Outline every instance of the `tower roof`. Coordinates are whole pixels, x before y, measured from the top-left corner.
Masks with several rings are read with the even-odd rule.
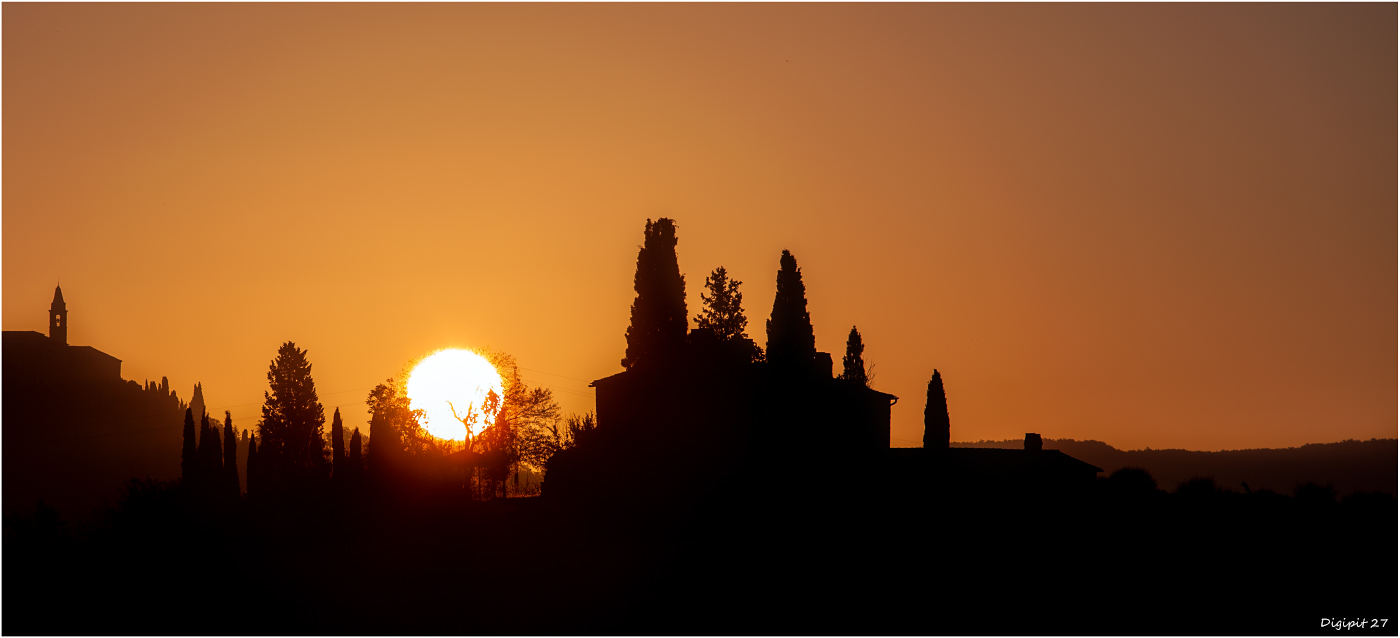
[[[55,307],[61,307],[66,306],[62,295],[61,286],[56,286],[55,293],[52,304]]]

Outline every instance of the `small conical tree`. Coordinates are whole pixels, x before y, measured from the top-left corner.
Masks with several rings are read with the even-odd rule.
[[[950,421],[942,378],[936,369],[928,385],[924,423],[924,438],[923,445],[925,449],[947,450],[950,445]]]
[[[364,467],[362,447],[362,439],[358,426],[353,431],[350,439],[348,465],[349,469],[348,475],[354,480],[358,479]]]
[[[226,410],[223,431],[223,480],[225,492],[234,499],[241,493],[241,489],[237,463],[237,451],[238,441],[234,431],[231,413]]]
[[[196,484],[203,490],[207,490],[216,480],[220,472],[213,468],[217,462],[221,470],[221,460],[215,451],[214,446],[217,436],[211,433],[208,415],[204,414],[200,417],[199,440],[197,450],[197,461],[198,469],[196,475]]]
[[[676,249],[677,242],[676,225],[672,219],[660,218],[654,222],[648,218],[644,236],[644,244],[639,250],[634,286],[637,295],[632,305],[630,324],[626,333],[627,350],[622,365],[626,368],[663,362],[672,359],[683,343],[688,329],[684,277],[679,271]]]
[[[805,287],[795,258],[788,250],[784,250],[780,258],[780,269],[777,276],[777,288],[772,313],[766,325],[767,339],[767,360],[773,363],[788,366],[797,366],[809,364],[815,357],[814,335],[805,297]]]
[[[696,316],[697,328],[711,330],[720,343],[731,343],[749,339],[746,330],[748,321],[742,309],[742,295],[738,288],[742,282],[729,278],[725,268],[720,265],[705,280],[705,287],[709,294],[702,292],[701,297],[703,306],[702,313]],[[754,344],[751,352],[747,353],[751,361],[761,361],[764,353]]]
[[[842,361],[843,367],[842,379],[865,387],[869,387],[869,380],[863,359],[863,353],[864,347],[861,336],[856,327],[853,326],[848,336],[845,354]]]
[[[250,436],[248,446],[246,465],[246,483],[245,488],[247,494],[252,495],[254,492],[258,477],[258,459],[256,438]]]
[[[208,431],[210,443],[209,457],[207,461],[208,467],[208,487],[212,493],[218,493],[224,477],[223,466],[222,434],[216,420],[210,423]]]
[[[342,418],[337,407],[333,415],[331,431],[332,443],[332,478],[338,482],[342,482],[345,469],[345,455]]]
[[[186,408],[183,429],[183,441],[181,461],[182,479],[186,485],[197,483],[198,463],[196,435],[193,417],[192,408]]]

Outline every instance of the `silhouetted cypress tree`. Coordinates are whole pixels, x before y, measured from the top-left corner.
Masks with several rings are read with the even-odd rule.
[[[804,284],[795,258],[788,250],[784,250],[780,259],[780,269],[777,276],[777,288],[772,313],[766,325],[767,339],[767,360],[775,364],[791,366],[804,365],[815,359],[814,335],[807,307]]]
[[[702,313],[696,317],[697,328],[711,330],[719,341],[723,343],[737,342],[749,338],[746,332],[747,320],[742,308],[742,295],[739,289],[740,281],[729,279],[725,268],[721,266],[715,269],[705,280],[705,287],[710,294],[700,293],[703,305]],[[752,361],[762,360],[763,354],[755,343],[749,356]]]
[[[861,336],[856,327],[853,326],[848,336],[845,354],[842,361],[843,367],[842,379],[867,387],[870,386],[862,356],[864,348]]]
[[[923,445],[925,449],[947,450],[950,445],[950,420],[947,407],[946,397],[941,376],[936,369],[928,385],[924,423],[924,438]]]
[[[197,451],[199,469],[197,473],[196,482],[202,490],[207,490],[216,483],[222,468],[221,452],[214,449],[218,437],[217,430],[210,427],[208,414],[201,415],[199,431],[199,441]]]
[[[270,364],[268,378],[270,391],[266,391],[258,433],[262,445],[259,472],[261,481],[278,481],[291,476],[324,478],[326,468],[323,436],[324,410],[318,399],[305,350],[299,349],[290,341],[283,344]]]
[[[189,405],[197,419],[206,414],[207,410],[203,396],[201,383],[196,383],[193,388],[190,404]]]
[[[246,491],[250,496],[255,493],[255,486],[258,480],[258,453],[256,439],[255,437],[250,437],[248,447],[246,466]]]
[[[333,415],[331,431],[332,443],[332,477],[338,482],[342,482],[344,477],[342,475],[345,470],[345,454],[343,436],[343,427],[341,417],[337,407]]]
[[[210,424],[208,431],[210,445],[208,462],[208,485],[211,492],[218,493],[223,477],[223,465],[222,434],[216,420]]]
[[[237,448],[238,442],[233,428],[233,424],[230,411],[226,411],[223,432],[223,470],[225,490],[231,497],[237,498],[241,492],[241,488],[237,463]]]
[[[654,222],[648,219],[645,230],[644,243],[639,252],[634,284],[637,295],[631,307],[631,321],[626,333],[627,349],[622,365],[627,368],[669,359],[674,355],[684,341],[688,328],[683,275],[679,271],[676,253],[676,226],[673,220],[661,217]]]
[[[362,449],[362,437],[357,426],[353,431],[350,441],[348,462],[350,476],[357,479],[362,472],[364,465]]]
[[[193,417],[192,408],[186,408],[183,429],[183,441],[181,461],[182,479],[187,486],[197,482],[198,462],[196,436]],[[161,384],[165,385],[164,377]]]

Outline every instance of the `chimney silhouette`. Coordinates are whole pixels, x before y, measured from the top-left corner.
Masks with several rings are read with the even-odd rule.
[[[1042,451],[1042,441],[1041,436],[1037,433],[1025,433],[1024,447],[1026,451]]]
[[[56,286],[55,293],[50,311],[49,338],[61,345],[67,345],[67,329],[68,325],[66,305],[62,296],[61,287]]]

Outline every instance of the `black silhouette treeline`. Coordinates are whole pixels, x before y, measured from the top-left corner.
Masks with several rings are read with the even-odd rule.
[[[201,389],[180,410],[184,440],[168,442],[168,463],[180,462],[181,482],[132,481],[118,507],[92,529],[78,529],[46,509],[5,522],[5,633],[662,634],[1293,634],[1319,631],[1319,618],[1388,618],[1392,628],[1348,631],[1393,635],[1397,608],[1396,501],[1386,493],[1339,494],[1327,485],[1304,484],[1289,492],[1226,489],[1204,476],[1164,490],[1147,470],[1127,467],[1103,478],[1032,433],[1017,450],[950,447],[952,422],[942,374],[934,370],[924,402],[924,448],[889,449],[891,395],[873,390],[862,334],[852,325],[838,375],[830,354],[818,352],[797,257],[783,250],[765,350],[748,336],[739,283],[721,266],[707,276],[693,330],[689,328],[674,220],[648,221],[640,250],[622,372],[595,381],[597,414],[564,415],[547,387],[528,387],[509,354],[484,352],[504,377],[503,393],[455,410],[472,434],[460,443],[428,437],[396,377],[369,391],[365,433],[337,408],[327,431],[306,351],[285,342],[271,361],[261,421],[247,441],[243,497],[238,495],[237,440],[227,411],[222,428],[206,414]],[[215,549],[237,556],[237,568],[200,574],[190,567]],[[210,613],[209,601],[252,600],[241,613]],[[1220,600],[1200,594],[1222,582],[1231,585]]]

